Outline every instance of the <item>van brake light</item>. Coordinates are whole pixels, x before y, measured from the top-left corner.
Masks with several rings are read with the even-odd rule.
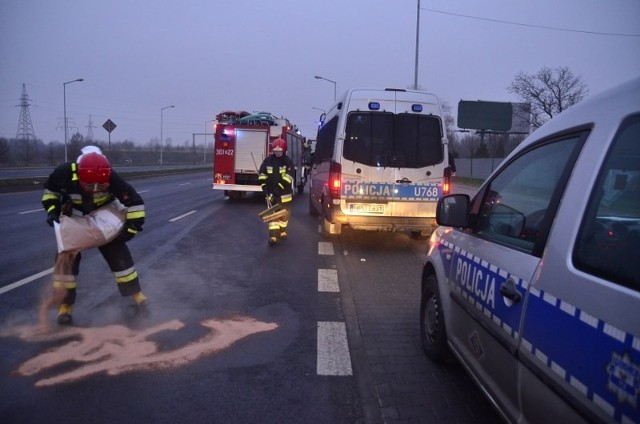
[[[341,165],[336,162],[331,162],[329,172],[329,193],[332,199],[339,199],[341,192]]]
[[[448,166],[444,171],[443,183],[442,190],[442,195],[446,195],[450,194],[451,190],[451,170]]]

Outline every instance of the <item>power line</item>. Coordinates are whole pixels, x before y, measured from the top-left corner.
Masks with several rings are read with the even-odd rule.
[[[582,33],[596,35],[598,35],[628,37],[640,37],[640,34],[634,34],[612,33],[601,32],[581,30],[577,30],[573,29],[552,27],[539,25],[527,24],[516,22],[493,19],[461,14],[426,8],[420,8],[423,10],[430,12],[454,16],[472,19],[492,22],[504,24],[551,30],[569,32]]]

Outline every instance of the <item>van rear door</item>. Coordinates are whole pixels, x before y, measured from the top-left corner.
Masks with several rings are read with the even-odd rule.
[[[442,141],[441,121],[439,117],[403,112],[396,115],[394,129],[394,154],[390,164],[395,171],[394,180],[394,215],[409,217],[435,216],[435,204],[442,194],[442,187],[444,171],[444,153]]]
[[[392,204],[394,193],[395,170],[389,166],[389,161],[392,155],[394,115],[393,111],[395,107],[393,101],[381,101],[375,102],[380,106],[380,110],[368,110],[367,104],[357,105],[353,100],[349,107],[355,109],[347,115],[345,134],[342,155],[342,196],[344,201],[342,205],[343,213],[350,215],[387,216],[392,216]]]

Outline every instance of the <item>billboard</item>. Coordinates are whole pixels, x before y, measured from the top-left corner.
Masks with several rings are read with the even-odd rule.
[[[466,101],[460,100],[458,107],[457,127],[465,129],[490,130],[506,132],[510,130],[512,126],[513,108],[511,102],[471,101]]]

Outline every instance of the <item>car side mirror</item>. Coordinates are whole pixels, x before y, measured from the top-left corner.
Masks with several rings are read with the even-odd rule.
[[[436,222],[440,225],[454,227],[467,227],[469,220],[470,205],[471,203],[469,195],[465,194],[452,194],[440,198],[437,205],[436,214]]]

